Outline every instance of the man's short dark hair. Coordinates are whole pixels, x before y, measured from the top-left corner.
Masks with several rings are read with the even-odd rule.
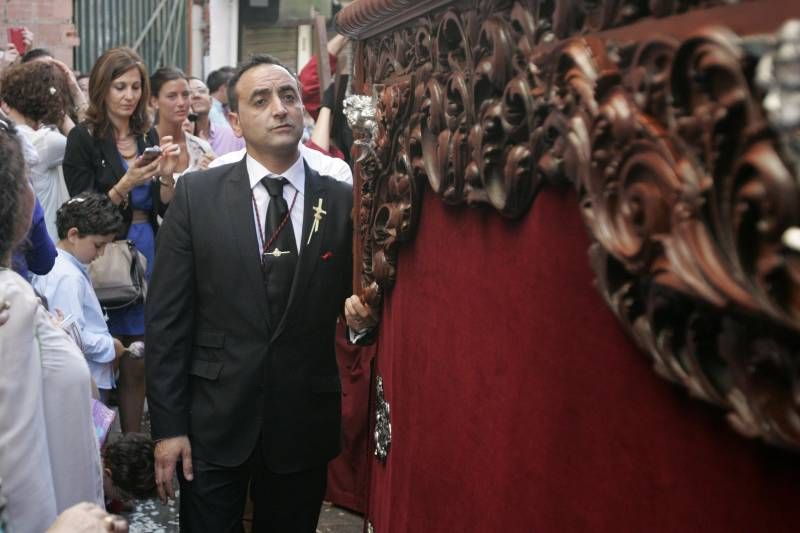
[[[103,466],[109,470],[111,479],[114,485],[129,495],[141,499],[153,497],[156,493],[154,454],[154,444],[150,437],[141,433],[127,433],[106,444],[103,450]]]
[[[230,66],[226,66],[211,72],[207,78],[206,83],[211,93],[215,93],[220,87],[225,86],[232,76],[233,76],[236,69]]]
[[[122,230],[123,220],[118,208],[111,201],[107,195],[98,193],[82,193],[66,201],[58,210],[56,216],[56,223],[59,239],[64,239],[71,228],[76,227],[81,238],[91,235],[117,235]]]
[[[47,57],[54,57],[52,53],[48,49],[42,48],[33,48],[25,53],[21,58],[21,63],[26,63],[34,60],[38,58]]]
[[[230,110],[234,112],[238,111],[238,96],[236,90],[236,85],[243,74],[247,71],[255,67],[262,65],[273,65],[278,66],[287,70],[294,80],[299,84],[295,72],[282,63],[278,58],[269,54],[252,54],[248,60],[240,64],[233,75],[228,82],[228,105]]]

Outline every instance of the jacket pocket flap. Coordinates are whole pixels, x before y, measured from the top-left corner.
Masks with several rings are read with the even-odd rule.
[[[191,362],[190,375],[198,376],[206,379],[213,380],[218,378],[224,363],[217,361],[212,361],[196,359]]]
[[[225,336],[224,332],[218,331],[202,330],[195,332],[194,341],[194,345],[211,348],[223,348],[224,344]]]
[[[332,376],[311,376],[311,388],[312,392],[341,392],[341,385],[338,375]]]

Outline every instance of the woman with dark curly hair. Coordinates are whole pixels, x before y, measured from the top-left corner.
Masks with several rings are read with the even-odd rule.
[[[53,241],[58,239],[55,225],[55,215],[57,210],[69,197],[61,166],[66,144],[66,136],[53,125],[65,123],[72,124],[65,112],[71,100],[65,75],[54,63],[42,61],[13,65],[5,71],[0,82],[0,98],[4,112],[17,123],[19,132],[24,135],[35,149],[38,160],[29,169],[34,191],[44,210],[47,231]]]
[[[67,188],[72,196],[85,191],[93,191],[107,194],[113,203],[119,206],[126,226],[120,237],[133,241],[148,260],[147,278],[154,260],[157,217],[163,214],[174,193],[173,175],[180,150],[168,135],[160,140],[161,155],[151,159],[144,157],[145,148],[159,144],[158,133],[150,127],[147,108],[150,92],[149,81],[142,58],[130,48],[121,47],[108,50],[95,63],[90,74],[89,90],[90,100],[85,122],[76,126],[69,134],[63,166]],[[121,361],[119,403],[122,428],[124,432],[140,430],[144,398],[144,361],[126,356]],[[127,345],[144,337],[144,308],[142,304],[134,304],[123,309],[109,310],[109,330]]]

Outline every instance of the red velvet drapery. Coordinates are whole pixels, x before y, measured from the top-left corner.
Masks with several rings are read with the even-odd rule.
[[[342,432],[343,448],[341,454],[329,464],[325,499],[337,505],[364,514],[366,502],[368,463],[371,451],[368,433],[369,394],[371,365],[377,348],[375,344],[364,346],[355,345],[347,343],[344,324],[340,323],[338,327],[336,353],[342,387]]]
[[[371,460],[369,518],[377,532],[450,532],[797,531],[795,508],[800,494],[800,463],[798,457],[740,437],[727,427],[720,411],[694,400],[655,375],[644,355],[629,340],[593,286],[587,255],[589,242],[573,191],[545,190],[522,220],[509,222],[492,211],[447,207],[428,190],[417,239],[401,249],[396,287],[387,298],[378,350],[377,372],[382,376],[391,407],[392,445],[386,466]]]

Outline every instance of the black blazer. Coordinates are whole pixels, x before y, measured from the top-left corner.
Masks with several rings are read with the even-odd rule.
[[[239,466],[249,458],[263,429],[263,449],[268,468],[276,472],[295,472],[322,465],[340,453],[341,388],[335,355],[335,323],[351,290],[352,252],[352,187],[306,168],[304,216],[300,256],[285,314],[277,325],[269,322],[245,158],[237,163],[182,176],[158,237],[157,250],[146,309],[146,370],[147,392],[154,440],[189,434],[195,457],[223,466]],[[327,213],[308,244],[314,206],[320,198]]]
[[[92,191],[107,194],[111,187],[116,184],[125,172],[114,138],[98,139],[92,136],[85,124],[78,124],[68,134],[63,163],[64,178],[71,197],[86,191]],[[150,222],[154,232],[158,230],[157,216],[165,213],[167,206],[161,203],[159,183],[155,180],[150,184],[153,207],[150,213]],[[146,134],[137,138],[137,147],[140,154],[146,147],[160,144],[156,129],[151,128]],[[128,204],[120,209],[126,225],[120,237],[126,236],[132,217],[132,207]]]

